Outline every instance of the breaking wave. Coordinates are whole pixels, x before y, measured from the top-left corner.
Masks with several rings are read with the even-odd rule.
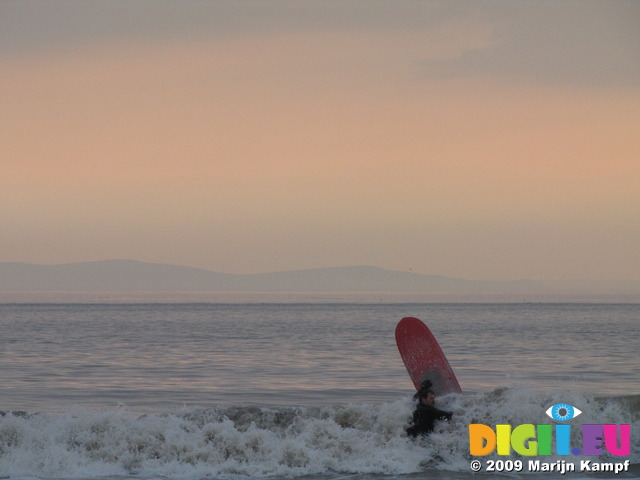
[[[578,406],[583,413],[572,425],[587,423],[632,423],[632,462],[639,462],[640,396],[597,398],[570,391],[535,392],[519,389],[498,389],[488,393],[454,395],[440,399],[440,406],[454,412],[453,422],[441,423],[431,436],[414,442],[404,434],[414,405],[409,398],[378,405],[331,405],[323,407],[279,407],[221,406],[213,408],[197,408],[171,413],[138,416],[122,408],[106,411],[76,410],[72,412],[39,414],[4,412],[0,418],[0,475],[12,477],[63,478],[131,476],[142,477],[231,479],[236,478],[295,477],[334,474],[402,475],[431,470],[469,473],[468,423],[498,424],[553,423],[544,413],[548,406],[561,401]],[[545,457],[549,462],[559,458]]]

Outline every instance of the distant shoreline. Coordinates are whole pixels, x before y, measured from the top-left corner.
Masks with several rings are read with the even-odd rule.
[[[67,304],[71,303],[86,304],[184,304],[188,303],[223,304],[310,304],[314,303],[323,304],[413,304],[516,304],[539,303],[556,304],[563,303],[586,304],[640,304],[640,295],[535,294],[531,295],[503,294],[444,294],[416,292],[261,292],[231,291],[0,291],[0,304]]]
[[[176,265],[151,263],[132,260],[107,260],[53,265],[41,265],[11,262],[0,263],[0,302],[5,303],[272,303],[565,303],[640,303],[640,281],[567,280],[563,281],[536,281],[527,279],[501,280],[468,279],[393,270],[365,265],[320,268],[253,274],[232,274]]]

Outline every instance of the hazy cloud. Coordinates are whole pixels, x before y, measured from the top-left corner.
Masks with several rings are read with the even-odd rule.
[[[404,29],[412,30],[425,28],[460,14],[454,3],[430,3],[411,1],[400,3],[376,0],[336,1],[275,0],[266,2],[257,0],[186,1],[164,0],[145,1],[115,0],[61,0],[54,2],[35,0],[8,0],[0,3],[0,47],[4,54],[34,51],[53,47],[62,48],[75,43],[121,39],[167,39],[205,37],[213,38],[240,34],[326,29],[380,28],[393,30]]]
[[[467,50],[455,58],[434,60],[430,53],[416,60],[425,76],[450,76],[497,75],[549,83],[565,82],[598,85],[637,85],[640,80],[640,2],[613,2],[586,0],[509,2],[505,1],[446,1],[442,2],[358,0],[346,1],[234,1],[114,0],[60,0],[53,2],[38,0],[4,0],[0,5],[0,53],[10,56],[63,49],[89,42],[140,40],[157,41],[187,40],[196,38],[217,39],[232,35],[280,33],[290,31],[334,30],[360,30],[422,32],[458,24],[490,28],[493,38],[492,46],[485,48]],[[449,32],[453,36],[461,34],[454,29]]]
[[[536,2],[481,2],[475,9],[474,15],[481,21],[491,25],[495,44],[488,48],[469,50],[458,58],[423,63],[423,73],[429,76],[506,76],[511,79],[517,79],[549,84],[558,83],[573,83],[602,86],[621,85],[638,85],[640,81],[640,2],[571,1],[555,2]]]

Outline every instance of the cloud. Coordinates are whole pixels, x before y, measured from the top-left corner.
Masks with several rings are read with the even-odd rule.
[[[540,84],[579,84],[605,87],[620,86],[639,86],[640,76],[640,3],[591,1],[571,2],[509,2],[482,2],[472,14],[481,21],[491,25],[494,42],[490,48],[466,50],[460,57],[423,62],[423,74],[427,76],[485,77],[502,78]]]
[[[381,29],[392,30],[422,30],[459,15],[452,4],[414,1],[398,3],[379,0],[330,1],[324,2],[297,0],[275,0],[267,2],[256,0],[187,1],[159,0],[153,2],[121,0],[59,0],[55,2],[45,2],[30,0],[8,0],[0,3],[0,53],[11,54],[72,47],[75,44],[129,40],[170,40],[219,39],[231,36],[253,35],[257,33],[273,33],[327,30]]]
[[[640,2],[609,2],[597,0],[533,1],[512,2],[498,1],[442,1],[438,2],[361,0],[320,2],[299,0],[252,1],[175,1],[133,2],[126,0],[60,0],[56,2],[6,0],[0,3],[0,56],[9,56],[53,52],[95,43],[132,42],[166,43],[192,41],[223,41],[229,37],[265,35],[298,35],[305,32],[340,32],[354,35],[375,32],[382,36],[441,34],[446,31],[451,43],[459,36],[463,47],[455,56],[446,48],[441,56],[434,56],[432,47],[423,41],[424,54],[416,58],[425,76],[497,77],[549,84],[568,83],[602,86],[637,86],[640,79]],[[469,47],[463,43],[470,35],[483,31],[481,44]]]

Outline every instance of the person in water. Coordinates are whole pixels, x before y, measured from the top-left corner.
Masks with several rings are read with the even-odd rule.
[[[425,436],[431,433],[434,429],[436,421],[445,420],[451,420],[452,416],[451,412],[441,410],[435,407],[435,393],[431,390],[432,382],[429,380],[425,380],[413,398],[419,402],[414,412],[412,422],[407,430],[407,434],[414,438],[420,435]]]

